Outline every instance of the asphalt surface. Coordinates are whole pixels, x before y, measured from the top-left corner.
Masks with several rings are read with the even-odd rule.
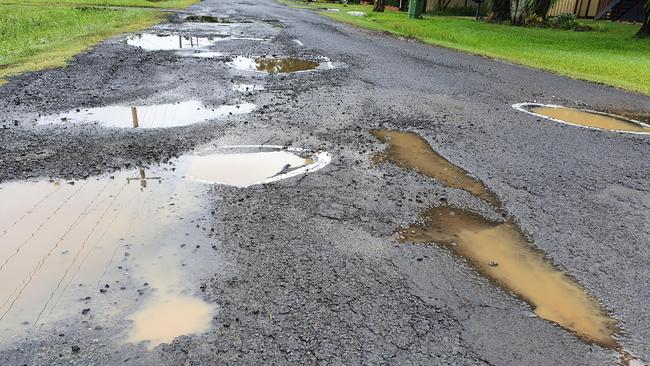
[[[243,189],[215,185],[203,193],[211,228],[210,243],[222,262],[195,284],[206,300],[219,308],[209,333],[184,337],[152,350],[115,341],[117,330],[70,317],[65,337],[45,328],[39,337],[17,340],[0,351],[1,365],[80,364],[174,365],[241,364],[366,364],[617,365],[615,352],[581,342],[576,336],[532,314],[529,305],[500,290],[441,247],[397,243],[394,229],[417,221],[421,212],[442,199],[492,215],[496,214],[474,197],[391,165],[373,166],[370,156],[384,148],[369,134],[373,128],[382,127],[418,132],[442,155],[485,183],[538,248],[597,298],[621,323],[620,344],[643,360],[650,360],[650,318],[646,307],[650,299],[650,225],[650,196],[648,192],[650,136],[597,131],[543,121],[510,108],[513,103],[533,101],[602,110],[650,111],[650,98],[611,88],[340,25],[309,10],[294,9],[271,1],[207,0],[188,9],[188,13],[223,17],[246,22],[242,29],[252,37],[274,37],[270,42],[232,41],[212,47],[226,56],[217,59],[182,57],[170,51],[146,51],[126,45],[120,36],[74,58],[68,67],[17,76],[0,90],[0,181],[45,177],[81,178],[175,158],[202,144],[274,144],[326,150],[333,156],[332,164],[315,174]],[[192,99],[217,104],[254,103],[261,107],[253,113],[185,127],[153,130],[123,130],[84,125],[33,126],[40,115],[111,104],[172,102]],[[338,66],[331,70],[269,76],[229,68],[229,57],[240,55],[296,56],[311,59],[328,58]],[[193,35],[210,35],[214,27],[182,24],[180,15],[151,31],[192,31]],[[263,83],[267,90],[246,95],[230,90],[233,83]]]

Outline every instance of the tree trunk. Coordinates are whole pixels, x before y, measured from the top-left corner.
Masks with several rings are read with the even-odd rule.
[[[375,0],[373,10],[375,12],[384,12],[386,1],[387,0]]]
[[[645,13],[645,19],[643,24],[641,28],[637,34],[636,35],[637,38],[646,38],[650,37],[650,0],[646,0],[645,9],[644,7]]]
[[[511,0],[511,23],[514,25],[523,25],[525,21],[525,15],[524,0]]]

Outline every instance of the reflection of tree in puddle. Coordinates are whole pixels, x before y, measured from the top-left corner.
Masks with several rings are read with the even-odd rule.
[[[256,65],[258,70],[267,72],[272,74],[275,73],[288,73],[315,69],[319,66],[318,62],[303,59],[291,58],[280,59],[266,58],[260,58],[256,60]]]

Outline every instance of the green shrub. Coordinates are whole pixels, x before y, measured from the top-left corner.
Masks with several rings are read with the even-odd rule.
[[[550,22],[553,27],[562,29],[567,30],[575,30],[579,26],[576,15],[572,13],[564,13],[550,19]]]

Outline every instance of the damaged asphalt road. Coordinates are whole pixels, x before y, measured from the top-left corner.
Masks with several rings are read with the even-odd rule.
[[[207,331],[182,336],[154,348],[124,341],[131,325],[129,315],[156,292],[138,276],[128,277],[116,266],[109,288],[76,280],[81,286],[60,296],[72,311],[46,324],[5,331],[0,346],[2,365],[81,364],[373,364],[614,365],[619,362],[615,351],[584,342],[574,334],[535,315],[529,304],[500,289],[442,246],[398,242],[395,231],[422,220],[425,209],[443,202],[473,210],[493,220],[509,216],[541,251],[597,300],[619,324],[618,342],[641,362],[650,360],[648,302],[650,298],[650,227],[646,224],[650,211],[648,191],[650,136],[601,131],[554,123],[513,109],[514,103],[535,102],[601,110],[649,112],[650,98],[615,89],[340,25],[308,10],[293,9],[271,1],[206,0],[146,32],[224,38],[200,50],[216,54],[194,57],[175,50],[147,50],[127,44],[127,36],[114,38],[73,59],[67,68],[16,76],[0,89],[0,176],[2,183],[39,178],[75,182],[75,188],[106,173],[118,181],[123,173],[144,166],[163,179],[141,187],[144,193],[159,185],[165,196],[155,207],[174,207],[169,232],[162,240],[179,249],[168,257],[178,258],[189,284],[182,290],[215,307]],[[191,186],[185,194],[166,185],[182,176],[183,159],[195,148],[261,144],[291,146],[330,153],[332,162],[318,171],[268,184],[239,188],[222,185]],[[170,104],[196,99],[209,106],[256,104],[255,110],[185,126],[160,129],[122,129],[79,123],[39,124],[41,117],[101,106]],[[471,194],[390,164],[373,164],[372,157],[386,147],[370,134],[376,127],[418,132],[436,152],[483,183],[502,203],[502,213]],[[235,67],[236,56],[297,57],[332,66],[305,72],[268,74]],[[230,23],[182,22],[187,14],[215,16]],[[116,249],[120,258],[145,257],[147,250]],[[156,219],[137,222],[155,227]],[[260,85],[248,91],[238,85]]]

